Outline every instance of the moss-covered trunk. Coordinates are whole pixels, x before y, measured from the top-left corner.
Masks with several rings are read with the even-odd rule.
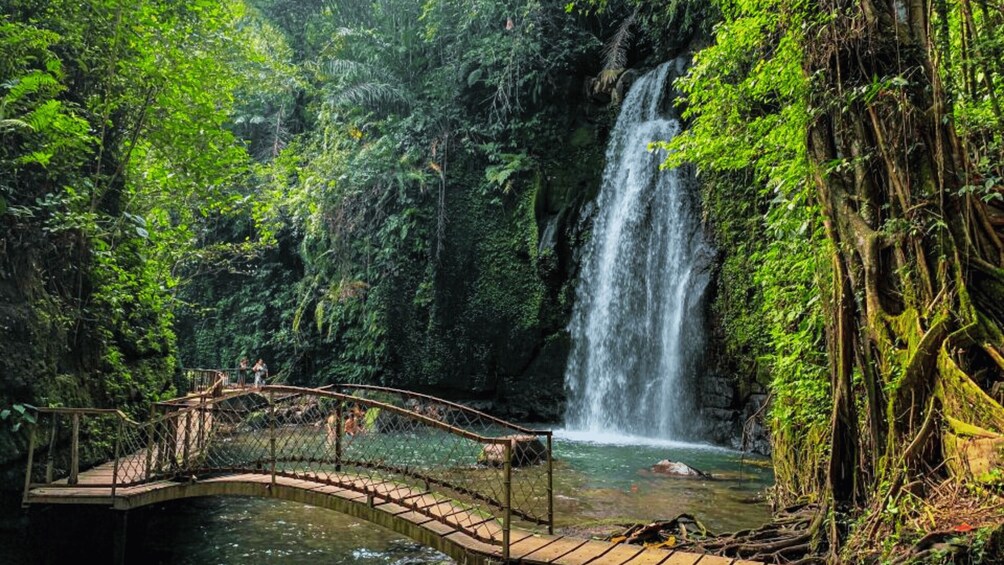
[[[920,479],[931,473],[967,472],[953,450],[977,437],[996,438],[1004,429],[1004,410],[972,380],[975,374],[999,374],[1001,367],[1004,246],[988,220],[986,204],[963,188],[977,181],[969,176],[966,154],[957,137],[935,63],[927,0],[820,0],[818,14],[833,14],[815,27],[804,68],[811,81],[813,119],[808,132],[809,152],[833,250],[833,292],[828,330],[833,389],[832,454],[828,480],[830,501],[837,505],[894,502],[907,484],[913,492],[924,489]]]

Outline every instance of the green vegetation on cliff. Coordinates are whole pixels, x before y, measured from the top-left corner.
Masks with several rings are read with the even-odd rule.
[[[559,413],[563,370],[580,227],[580,208],[594,197],[602,168],[603,138],[612,114],[583,89],[586,78],[600,69],[603,40],[617,29],[609,24],[625,14],[602,18],[569,13],[561,2],[417,2],[389,0],[366,5],[256,2],[257,16],[269,22],[297,64],[298,91],[272,103],[261,119],[283,133],[262,144],[253,140],[272,132],[259,131],[250,143],[279,148],[261,169],[262,192],[277,246],[299,257],[285,260],[296,281],[258,276],[265,263],[219,277],[209,273],[182,291],[190,308],[181,317],[180,343],[188,365],[232,364],[242,356],[266,356],[288,381],[320,384],[338,381],[365,381],[437,390],[444,394],[499,399],[523,416],[555,418]],[[224,242],[233,237],[228,227],[215,235]],[[267,306],[282,299],[284,307]]]
[[[6,1],[0,15],[0,223],[0,404],[113,405],[145,412],[148,401],[173,393],[177,357],[173,323],[179,267],[199,259],[198,240],[216,218],[245,213],[239,188],[247,176],[249,159],[229,127],[237,85],[262,56],[249,46],[239,24],[244,14],[240,3],[87,1]],[[0,459],[7,460],[20,436],[1,433]]]

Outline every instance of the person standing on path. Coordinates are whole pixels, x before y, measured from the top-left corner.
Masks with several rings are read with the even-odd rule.
[[[247,378],[248,374],[248,360],[246,356],[245,356],[240,359],[238,366],[238,385],[242,387],[246,385]]]
[[[254,376],[254,384],[256,388],[260,388],[264,382],[264,381],[267,376],[267,366],[263,360],[264,359],[259,358],[253,368]]]

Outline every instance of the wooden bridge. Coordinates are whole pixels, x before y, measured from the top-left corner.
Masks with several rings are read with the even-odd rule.
[[[359,385],[341,385],[313,389],[274,385],[252,388],[198,379],[195,394],[155,405],[147,422],[137,422],[116,409],[40,408],[32,434],[24,490],[24,505],[101,505],[124,511],[170,500],[217,495],[259,496],[294,501],[339,511],[394,530],[449,555],[461,563],[485,563],[653,565],[738,565],[752,562],[554,535],[552,432],[522,427],[454,403],[407,391]]]

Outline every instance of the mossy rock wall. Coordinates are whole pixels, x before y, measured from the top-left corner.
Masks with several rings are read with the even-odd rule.
[[[771,450],[767,423],[769,372],[756,361],[767,352],[768,342],[761,314],[762,298],[749,265],[749,258],[765,241],[762,227],[763,207],[758,206],[758,188],[741,175],[705,175],[700,181],[707,230],[717,251],[714,279],[709,292],[707,370],[699,382],[699,399],[702,415],[708,425],[706,433],[712,442],[768,455]]]
[[[484,164],[473,160],[460,166],[465,171],[452,178],[448,194],[444,246],[437,264],[406,267],[392,282],[392,298],[387,317],[389,364],[381,379],[385,384],[427,390],[447,397],[483,401],[486,408],[512,418],[558,420],[564,410],[564,370],[569,348],[567,325],[571,315],[580,250],[587,235],[590,202],[595,198],[601,179],[606,133],[612,113],[571,95],[572,103],[558,109],[554,129],[559,142],[544,151],[535,170],[522,175],[506,193],[491,195],[485,187]]]

